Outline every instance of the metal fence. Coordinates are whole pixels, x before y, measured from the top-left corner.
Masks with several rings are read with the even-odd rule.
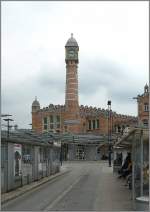
[[[1,189],[2,193],[7,192],[40,179],[49,175],[54,174],[60,170],[60,149],[59,147],[55,147],[52,145],[35,144],[34,142],[30,142],[30,144],[25,142],[24,143],[16,141],[4,139],[2,137],[1,150]]]

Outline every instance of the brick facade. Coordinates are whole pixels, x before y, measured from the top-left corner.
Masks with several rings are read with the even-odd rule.
[[[142,127],[148,127],[149,125],[149,88],[147,84],[146,84],[144,88],[144,93],[142,95],[138,95],[137,97],[138,109],[138,125]]]
[[[52,105],[52,104],[45,108],[41,109],[39,103],[36,98],[32,105],[32,128],[37,132],[41,133],[45,131],[61,132],[81,133],[87,133],[108,134],[108,111],[104,109],[94,107],[82,106],[84,105],[79,106],[78,97],[78,53],[79,49],[78,45],[72,34],[72,36],[67,42],[65,47],[66,55],[65,62],[66,60],[66,80],[65,101],[65,105]],[[112,121],[111,127],[114,132],[123,130],[127,126],[135,126],[137,123],[137,117],[123,115],[113,112],[111,113]]]

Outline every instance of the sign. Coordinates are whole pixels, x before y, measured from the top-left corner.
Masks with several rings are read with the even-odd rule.
[[[54,142],[54,146],[61,147],[61,142]]]
[[[20,176],[21,174],[21,165],[22,151],[22,145],[20,144],[14,144],[14,176]]]
[[[69,125],[80,124],[80,121],[78,120],[65,120],[64,123],[65,125]]]

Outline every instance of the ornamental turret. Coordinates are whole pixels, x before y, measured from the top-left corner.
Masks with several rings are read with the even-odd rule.
[[[36,111],[40,110],[40,104],[38,100],[37,101],[37,97],[35,97],[35,99],[32,104],[32,112],[38,112]]]

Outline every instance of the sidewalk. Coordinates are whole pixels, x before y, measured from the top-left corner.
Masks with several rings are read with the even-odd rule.
[[[133,211],[133,204],[131,196],[132,193],[130,189],[129,191],[129,188],[125,186],[126,182],[126,180],[120,179],[118,179],[118,175],[117,173],[113,173],[113,167],[108,167],[108,164],[103,164],[102,169],[101,167],[102,173],[102,174],[100,177],[100,181],[98,185],[97,186],[99,191],[96,196],[97,196],[95,204],[95,210],[99,209],[101,211]]]
[[[31,190],[36,188],[45,183],[52,180],[69,172],[70,170],[67,166],[63,166],[60,168],[60,172],[53,175],[48,176],[43,178],[38,181],[36,181],[22,187],[20,187],[12,191],[2,194],[1,195],[1,204],[2,204],[9,201],[10,200],[14,199],[19,196]]]

